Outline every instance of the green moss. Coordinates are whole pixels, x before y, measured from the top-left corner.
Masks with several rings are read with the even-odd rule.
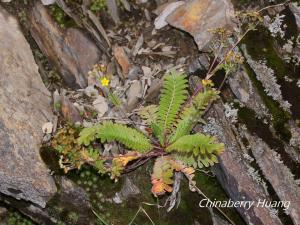
[[[151,184],[149,171],[151,168],[149,164],[136,170],[130,176],[141,192],[139,195],[130,197],[125,201],[120,204],[116,204],[112,200],[116,193],[121,191],[125,177],[121,177],[120,181],[116,183],[111,181],[108,176],[100,176],[93,168],[85,167],[80,171],[74,171],[68,176],[76,182],[80,181],[82,187],[84,188],[89,187],[88,194],[95,212],[100,215],[103,220],[109,222],[109,224],[128,224],[135,215],[140,206],[146,211],[149,217],[153,220],[155,224],[167,225],[170,224],[175,225],[188,224],[192,224],[196,221],[201,221],[205,224],[212,224],[210,212],[205,208],[199,208],[198,204],[201,199],[199,195],[190,191],[186,179],[183,178],[181,190],[181,201],[178,207],[167,213],[165,208],[157,208],[157,204],[163,205],[168,197],[166,196],[158,199],[153,196],[151,192]],[[209,197],[219,199],[228,199],[226,195],[218,183],[215,178],[208,177],[205,175],[201,174],[196,177],[199,186],[203,187],[203,191],[207,193]],[[135,224],[152,224],[143,212],[140,212],[134,220]],[[244,224],[234,210],[228,210],[229,216],[239,224]],[[97,187],[91,186],[93,187],[88,186],[91,181]]]
[[[212,200],[224,201],[229,200],[228,196],[218,182],[216,178],[216,177],[209,176],[203,173],[197,173],[196,177],[195,178],[197,185],[206,196]],[[237,225],[244,225],[245,223],[238,213],[234,208],[222,208],[222,209],[230,219],[232,219],[236,224]]]
[[[78,219],[79,219],[79,215],[75,212],[71,212],[68,214],[68,218],[71,223],[77,223]]]
[[[247,51],[251,56],[254,60],[266,60],[266,65],[274,70],[276,76],[280,79],[284,78],[286,76],[290,76],[288,75],[293,74],[293,72],[289,66],[282,60],[275,49],[273,44],[276,40],[271,36],[270,36],[268,30],[267,32],[266,28],[260,26],[260,27],[256,28],[260,31],[253,31],[248,33],[241,43],[246,44],[247,50]]]
[[[67,224],[62,221],[58,221],[58,223],[56,224],[61,225],[65,225]]]
[[[7,225],[33,225],[35,224],[32,220],[18,212],[19,211],[11,210],[10,209],[7,220]]]
[[[151,192],[150,172],[152,168],[149,163],[133,172],[130,176],[141,192],[139,195],[130,197],[125,201],[120,204],[116,204],[112,200],[116,193],[120,192],[125,181],[125,177],[121,177],[119,182],[115,183],[107,176],[100,176],[92,167],[86,166],[82,167],[81,170],[72,171],[67,174],[69,178],[86,190],[92,206],[96,213],[100,215],[102,219],[108,222],[108,224],[114,224],[119,225],[128,224],[141,206],[156,224],[170,224],[174,225],[191,224],[195,221],[201,221],[205,224],[212,224],[210,212],[205,208],[199,208],[198,204],[201,199],[199,195],[190,191],[186,179],[183,179],[181,189],[181,201],[177,209],[176,206],[171,212],[167,213],[165,208],[158,208],[157,204],[163,205],[168,197],[166,196],[158,199],[153,196]],[[59,195],[56,195],[48,205],[48,209],[51,208],[51,215],[63,224],[75,224],[75,220],[80,220],[83,216],[67,205],[62,205]],[[199,187],[212,199],[228,199],[226,195],[218,183],[215,179],[199,173],[196,178]],[[137,224],[152,224],[142,211],[141,211],[134,221]],[[225,212],[238,224],[243,224],[234,210],[229,210]],[[89,220],[93,221],[97,219],[91,212]]]
[[[240,121],[246,124],[248,124],[254,126],[255,126],[256,122],[256,115],[255,111],[249,108],[245,107],[239,107],[238,113],[238,117]]]
[[[60,111],[61,109],[61,102],[56,102],[54,106],[54,107],[56,111]]]
[[[74,21],[56,4],[52,4],[54,5],[50,5],[49,7],[51,11],[51,13],[58,25],[62,28],[70,27],[75,25]]]
[[[98,12],[102,11],[107,10],[107,7],[106,0],[92,0],[90,8],[93,12]],[[123,9],[123,4],[122,6],[121,0],[117,0],[117,5],[119,9]]]
[[[91,5],[90,9],[95,12],[99,11],[106,10],[107,6],[106,5],[106,1],[104,0],[93,0],[91,4]]]

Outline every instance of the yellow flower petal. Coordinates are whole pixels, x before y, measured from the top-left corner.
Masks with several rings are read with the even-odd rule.
[[[108,80],[110,79],[108,79],[105,77],[101,79],[101,82],[102,86],[108,86],[110,81]]]
[[[212,86],[213,84],[212,80],[203,79],[202,81],[202,85],[205,86]]]

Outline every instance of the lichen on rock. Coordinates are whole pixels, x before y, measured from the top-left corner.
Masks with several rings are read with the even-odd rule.
[[[275,101],[279,102],[280,106],[285,110],[289,112],[290,112],[290,107],[291,107],[290,103],[284,100],[282,94],[280,87],[281,87],[278,83],[273,69],[269,68],[266,64],[266,61],[260,60],[261,61],[256,61],[251,58],[246,49],[245,45],[242,46],[242,47],[244,55],[248,64],[252,68],[255,73],[257,78],[262,84],[265,89],[265,91],[267,95],[272,97]]]

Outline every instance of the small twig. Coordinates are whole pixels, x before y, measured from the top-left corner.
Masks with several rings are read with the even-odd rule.
[[[128,225],[132,225],[133,223],[140,211],[142,211],[150,221],[153,225],[155,225],[155,224],[151,218],[148,214],[141,205],[140,207],[139,205],[139,208],[134,216]]]
[[[287,4],[291,1],[289,0],[285,1],[287,2],[277,4],[275,5],[270,5],[263,8],[256,12],[258,12],[259,13],[270,8],[273,8],[286,5]]]
[[[209,74],[213,68],[213,67],[215,64],[215,63],[217,60],[219,56],[220,55],[223,48],[224,47],[223,44],[221,44],[218,52],[215,56],[213,61],[210,66],[208,71],[207,74]]]
[[[135,162],[129,166],[126,167],[123,171],[123,173],[128,173],[134,170],[143,165],[147,162],[153,158],[160,156],[163,156],[168,154],[170,154],[164,151],[160,151],[158,152],[146,153],[146,154],[142,156]]]
[[[121,121],[125,123],[126,124],[133,124],[142,126],[146,126],[148,124],[144,123],[139,123],[135,122],[131,119],[127,118],[129,119],[114,117],[102,117],[98,120],[102,121],[100,120],[112,120]]]
[[[174,58],[176,53],[178,52],[175,51],[168,51],[164,52],[143,52],[139,54],[146,55],[156,55],[163,56],[171,58]]]
[[[161,205],[157,203],[156,204],[145,202],[141,202],[141,204],[144,204],[148,206],[156,206],[158,208],[165,208],[166,204],[165,205]]]
[[[248,28],[240,38],[239,36],[239,38],[232,47],[228,50],[227,51],[224,55],[225,56],[236,48],[237,46],[243,39],[252,29]],[[214,75],[219,68],[218,67],[222,64],[224,63],[225,59],[225,57],[223,57],[223,59],[219,62],[215,68],[211,73],[207,73],[206,77],[204,78],[208,80],[209,79]],[[255,26],[255,28],[258,24],[258,23]]]

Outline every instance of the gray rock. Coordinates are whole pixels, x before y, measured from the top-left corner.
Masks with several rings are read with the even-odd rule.
[[[290,112],[290,110],[291,104],[283,98],[280,83],[279,85],[278,79],[275,74],[275,71],[267,66],[266,61],[261,60],[257,61],[253,59],[252,58],[249,54],[245,45],[242,45],[241,48],[242,51],[247,63],[248,63],[251,68],[255,73],[256,74],[256,78],[261,82],[267,95],[272,97],[274,101],[278,101],[281,107],[285,110],[289,112]]]
[[[219,140],[225,144],[225,151],[220,155],[219,159],[220,163],[213,167],[213,170],[221,184],[233,201],[239,201],[243,200],[248,201],[255,201],[255,208],[254,206],[247,210],[243,207],[236,208],[248,225],[249,224],[279,225],[283,225],[277,215],[272,215],[268,209],[264,207],[257,207],[257,202],[261,199],[268,201],[270,201],[270,197],[266,189],[266,186],[257,173],[251,173],[256,170],[253,169],[248,161],[244,159],[244,156],[247,152],[247,147],[243,143],[240,136],[237,136],[240,132],[236,130],[226,118],[224,113],[225,109],[220,103],[216,103],[211,108],[208,113],[209,118],[207,123],[204,128],[204,132],[217,136]]]
[[[135,108],[139,100],[142,96],[142,86],[140,81],[136,80],[131,84],[131,85],[128,91],[127,92],[127,102],[128,100],[127,111],[129,112]]]
[[[184,1],[178,1],[176,2],[172,2],[166,6],[159,16],[156,18],[154,24],[156,29],[160,29],[164,27],[169,24],[166,21],[166,19],[175,9],[179,7],[179,6],[184,4]]]
[[[208,208],[212,218],[213,224],[214,225],[230,225],[230,223],[229,223],[225,220],[222,219],[218,214],[214,213],[215,212],[211,209],[213,208]]]
[[[139,78],[141,75],[142,77],[143,72],[141,68],[138,66],[131,66],[133,67],[129,70],[128,77],[130,80],[135,80]]]
[[[163,84],[163,80],[161,79],[154,79],[151,83],[151,85],[149,89],[147,90],[147,94],[145,99],[146,99],[147,102],[153,102],[157,97],[160,93],[160,89],[161,89]]]
[[[281,201],[285,202],[290,202],[289,206],[286,209],[286,214],[289,215],[294,222],[294,224],[298,224],[300,220],[300,189],[299,185],[295,179],[293,175],[288,168],[282,161],[280,157],[275,151],[268,147],[268,145],[258,137],[247,134],[247,139],[248,139],[255,159],[262,171],[266,178],[272,185],[277,194]]]
[[[191,34],[198,46],[199,50],[201,50],[210,42],[213,37],[213,35],[210,30],[223,27],[227,29],[232,29],[233,26],[232,17],[234,17],[234,13],[233,6],[229,0],[194,0],[186,2],[184,5],[179,6],[176,10],[167,17],[166,21],[171,25],[179,29],[181,29]]]
[[[298,30],[300,30],[300,5],[299,7],[295,1],[294,3],[290,3],[289,6],[290,10],[291,10],[295,17],[297,26],[298,26]]]
[[[45,7],[39,2],[36,3],[32,10],[31,17],[31,27],[30,31],[33,37],[42,51],[49,59],[52,64],[57,68],[65,82],[72,88],[85,88],[87,85],[87,75],[89,70],[100,60],[101,56],[100,52],[95,44],[78,29],[70,28],[63,30],[57,25]]]
[[[60,202],[64,203],[68,203],[70,208],[74,208],[77,211],[85,212],[90,209],[90,205],[87,194],[84,189],[75,184],[74,182],[65,177],[61,177],[61,185]]]
[[[64,118],[68,121],[72,123],[74,123],[82,121],[79,110],[75,107],[75,106],[69,99],[65,94],[66,93],[62,93],[61,96],[60,100],[61,104],[61,112]]]
[[[115,197],[114,195],[113,200],[116,204],[119,204],[131,197],[137,195],[141,193],[139,189],[133,182],[130,177],[126,177],[125,180],[125,182],[120,191],[120,192],[115,193]]]
[[[108,110],[108,104],[105,98],[104,97],[99,95],[93,102],[93,105],[98,114],[98,116],[99,118],[103,116]]]
[[[80,215],[76,224],[94,224],[91,208],[88,198],[87,194],[84,189],[75,184],[74,182],[65,177],[58,177],[57,175],[56,180],[59,190],[55,196],[54,195],[53,201],[51,201],[47,204],[46,208],[42,208],[34,204],[30,204],[29,202],[19,201],[10,197],[1,195],[0,192],[0,201],[4,202],[8,205],[13,207],[19,210],[23,214],[29,217],[38,224],[49,225],[53,225],[58,224],[62,217],[66,211],[60,211],[57,209],[65,209],[74,213]],[[0,224],[2,225],[1,220],[1,211],[0,214]]]
[[[256,112],[258,116],[262,118],[269,115],[268,110],[265,106],[256,88],[252,83],[247,73],[245,68],[243,66],[239,66],[236,72],[231,75],[228,80],[230,87],[232,91],[236,97],[242,103]]]
[[[39,149],[41,145],[42,135],[42,125],[52,119],[53,117],[50,105],[51,99],[51,95],[45,87],[39,75],[37,66],[35,62],[29,45],[19,28],[16,20],[0,7],[0,34],[1,38],[0,47],[0,119],[0,192],[18,199],[29,201],[38,205],[44,207],[49,199],[55,194],[56,190],[55,184],[39,154]]]
[[[206,74],[210,64],[207,58],[202,54],[203,55],[201,55],[192,61],[188,68],[189,73],[196,73],[197,71],[197,75],[204,75]]]
[[[55,0],[41,0],[44,6],[45,5],[50,5],[55,3]]]
[[[106,3],[109,11],[112,18],[115,23],[115,24],[119,24],[120,23],[120,19],[119,12],[116,0],[106,0]]]

